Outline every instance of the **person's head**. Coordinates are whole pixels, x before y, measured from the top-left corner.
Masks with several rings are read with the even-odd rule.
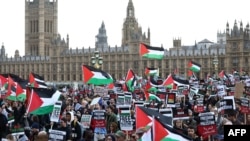
[[[72,106],[71,105],[67,105],[66,110],[67,111],[72,111]]]
[[[89,103],[85,100],[82,100],[81,104],[83,108],[84,106],[84,109],[87,105]]]
[[[193,126],[189,126],[187,130],[189,138],[190,137],[194,137],[196,135],[195,128]]]
[[[116,141],[115,136],[110,134],[108,134],[107,136],[106,134],[105,141]]]
[[[32,117],[32,121],[35,122],[39,122],[39,119],[37,115],[33,115]]]
[[[66,127],[67,125],[67,120],[64,116],[62,119],[61,117],[60,124],[61,127]]]
[[[120,130],[116,132],[115,135],[117,141],[125,141],[126,140],[126,136],[124,132]]]
[[[109,101],[110,105],[115,105],[115,101],[112,97]]]
[[[37,137],[36,141],[48,141],[48,136],[47,132],[43,131],[40,131],[37,136]]]
[[[68,112],[66,114],[66,119],[68,122],[71,121],[71,114],[72,113]]]
[[[107,105],[106,112],[107,114],[111,114],[112,113],[114,108],[112,107],[114,106],[109,105],[108,107]]]
[[[235,110],[232,110],[228,111],[228,119],[231,121],[235,121],[237,116],[237,112]]]
[[[110,125],[111,126],[109,126],[111,131],[117,131],[118,127],[117,123],[115,122],[111,122]]]
[[[174,127],[175,126],[178,128],[182,128],[182,120],[178,119],[174,121],[174,125],[175,123]]]

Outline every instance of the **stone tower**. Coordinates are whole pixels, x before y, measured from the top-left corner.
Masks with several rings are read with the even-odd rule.
[[[25,0],[25,56],[49,56],[50,48],[51,44],[51,40],[56,38],[58,33],[58,4],[57,0],[35,0],[31,1],[29,0]]]
[[[99,50],[100,51],[104,49],[104,48],[108,48],[107,38],[105,26],[104,22],[102,22],[101,27],[99,29],[98,35],[96,35],[96,39],[95,46],[96,50]]]
[[[146,38],[146,33],[142,33],[142,28],[139,26],[137,21],[135,17],[135,11],[132,0],[129,0],[126,13],[127,12],[125,20],[123,24],[122,33],[122,46],[129,46],[129,52],[132,53],[138,53],[139,45],[139,43],[143,42],[147,44],[150,44],[150,29],[148,29],[148,33]]]
[[[249,58],[249,54],[246,54],[244,53],[250,50],[249,30],[249,24],[246,25],[245,29],[243,29],[243,24],[241,21],[239,28],[236,19],[233,27],[230,32],[229,24],[227,22],[226,27],[226,37],[227,41],[226,48],[226,54],[228,57],[226,64],[229,66],[227,72],[229,72],[234,69],[240,69],[249,70],[250,68],[248,58]]]

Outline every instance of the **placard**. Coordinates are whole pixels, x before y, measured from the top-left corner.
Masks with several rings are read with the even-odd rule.
[[[96,129],[96,127],[101,128],[105,128],[106,127],[105,124],[105,110],[93,110],[93,125]]]
[[[54,122],[58,122],[60,117],[62,102],[63,101],[57,101],[54,106],[52,114],[51,113],[50,121]]]
[[[119,119],[120,123],[120,126],[121,130],[126,131],[133,130],[133,122],[131,118],[131,116],[130,107],[126,106],[121,106],[123,107],[119,107],[119,115],[120,121]]]
[[[92,115],[89,115],[83,114],[81,118],[81,123],[84,129],[85,128],[89,128],[90,126]]]
[[[66,132],[64,131],[54,130],[50,129],[49,132],[49,141],[65,141],[66,139]]]
[[[216,124],[215,121],[215,117],[213,112],[208,112],[204,113],[200,113],[199,116],[200,124],[201,126],[210,125]]]

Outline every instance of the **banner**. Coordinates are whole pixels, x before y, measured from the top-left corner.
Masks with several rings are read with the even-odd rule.
[[[211,125],[216,124],[215,121],[215,116],[213,112],[208,112],[204,113],[200,113],[199,116],[200,124],[199,125],[203,126],[207,125]]]
[[[89,115],[83,114],[81,118],[81,123],[84,129],[85,128],[89,128],[90,126],[92,115]]]
[[[128,105],[131,106],[132,102],[132,93],[128,92],[125,92],[124,94],[124,98],[125,100],[124,105]]]
[[[173,116],[173,120],[182,119],[189,119],[188,113],[188,109],[178,108],[172,108]]]
[[[166,99],[166,103],[167,107],[175,107],[176,95],[176,93],[168,93]]]
[[[128,106],[123,106],[121,107],[120,105],[119,109],[120,125],[121,130],[126,131],[133,130],[133,122],[131,118],[131,116],[130,107]]]
[[[53,130],[50,129],[49,132],[49,141],[65,141],[66,139],[66,132],[65,131]]]
[[[50,121],[54,122],[58,122],[60,117],[62,102],[63,101],[57,101],[54,106],[52,114],[51,113]]]
[[[125,97],[124,93],[117,93],[116,106],[118,108],[120,107],[118,106],[123,106],[125,103]]]
[[[105,124],[105,110],[93,110],[93,125],[96,129],[96,127],[102,128],[105,128],[106,127]]]
[[[249,99],[247,98],[243,98],[239,99],[241,100],[241,112],[247,114],[249,113],[249,105],[250,107],[249,103]]]

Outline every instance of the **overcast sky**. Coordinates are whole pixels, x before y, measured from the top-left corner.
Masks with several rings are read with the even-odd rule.
[[[206,38],[211,41],[216,42],[217,30],[224,31],[228,20],[230,28],[233,26],[235,20],[244,22],[243,23],[244,28],[250,19],[250,10],[249,1],[245,0],[161,0],[133,0],[135,11],[135,15],[143,31],[146,32],[149,27],[151,31],[151,46],[161,46],[161,43],[166,48],[172,47],[173,38],[182,38],[182,45],[191,45]],[[111,46],[121,46],[122,32],[122,28],[123,22],[126,16],[126,10],[129,0],[58,0],[58,16],[59,20],[58,25],[58,31],[62,38],[66,38],[66,35],[69,34],[71,48],[94,47],[95,43],[95,37],[98,33],[98,30],[101,25],[102,21],[104,21],[106,28],[108,39],[108,44]],[[14,55],[14,52],[17,48],[20,52],[20,56],[24,56],[24,10],[25,0],[0,0],[0,44],[4,43],[7,52],[9,57]]]

